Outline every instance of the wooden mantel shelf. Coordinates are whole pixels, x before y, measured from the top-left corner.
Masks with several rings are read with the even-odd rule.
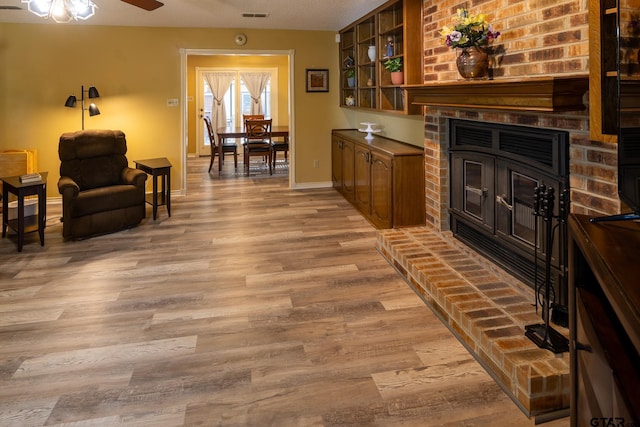
[[[589,76],[585,75],[555,77],[551,76],[526,79],[511,79],[459,81],[453,82],[418,85],[404,85],[406,96],[409,105],[414,105],[503,110],[548,112],[584,110],[585,106],[583,98],[589,87]]]

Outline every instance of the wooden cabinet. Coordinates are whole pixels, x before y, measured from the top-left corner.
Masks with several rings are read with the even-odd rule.
[[[343,156],[342,148],[340,139],[339,139],[332,135],[332,146],[331,150],[332,160],[332,166],[331,170],[332,178],[332,184],[334,188],[341,190],[343,185],[343,174],[342,170]]]
[[[422,84],[422,60],[423,56],[422,45],[422,0],[391,0],[347,27],[340,31],[340,55],[342,75],[341,80],[341,106],[407,114],[421,114],[421,108],[407,104],[403,85],[392,85],[390,72],[384,68],[383,63],[390,58],[400,58],[403,64],[404,84]]]
[[[387,228],[424,225],[426,212],[424,194],[425,189],[424,174],[424,153],[422,148],[384,137],[374,136],[372,140],[367,140],[364,133],[354,130],[333,130],[332,135],[332,178],[334,187],[350,202],[377,228]]]
[[[362,212],[370,213],[371,191],[371,151],[367,145],[356,144],[354,149],[355,155],[354,169],[355,195],[354,202],[356,207]]]
[[[338,189],[347,200],[353,202],[355,193],[354,170],[354,157],[355,155],[353,142],[342,139],[334,135],[332,138],[332,179],[334,188]]]
[[[371,154],[371,172],[370,209],[371,221],[379,228],[385,228],[391,224],[393,219],[392,212],[393,199],[392,194],[392,186],[388,184],[393,181],[392,169],[393,161],[393,157],[373,151]],[[425,223],[423,218],[422,223]]]
[[[569,288],[571,371],[571,426],[579,426],[640,425],[640,288],[638,284],[639,269],[637,259],[637,252],[640,247],[640,224],[634,221],[590,223],[587,217],[580,215],[571,215],[569,222],[570,239]]]

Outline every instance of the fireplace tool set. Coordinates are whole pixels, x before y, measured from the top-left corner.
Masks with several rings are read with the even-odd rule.
[[[555,353],[561,353],[569,350],[568,339],[550,326],[551,316],[556,324],[566,326],[567,320],[566,308],[555,304],[556,292],[551,285],[551,273],[553,240],[556,233],[559,233],[560,245],[565,245],[567,241],[567,219],[569,211],[569,194],[567,188],[561,192],[558,200],[559,212],[557,216],[554,215],[555,192],[553,187],[548,187],[543,184],[535,188],[533,212],[535,218],[534,269],[535,299],[536,313],[540,304],[544,323],[525,326],[525,335],[541,348],[547,349]],[[540,286],[538,278],[538,257],[539,243],[538,230],[540,221],[542,226],[542,237],[544,241],[544,281]],[[566,268],[567,260],[562,259],[562,268]],[[566,254],[562,247],[559,254]]]

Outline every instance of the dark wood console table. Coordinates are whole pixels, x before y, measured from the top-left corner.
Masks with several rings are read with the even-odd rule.
[[[3,183],[2,190],[3,195],[2,202],[3,207],[2,216],[2,237],[6,237],[7,227],[16,231],[18,237],[17,242],[18,252],[21,252],[24,244],[24,236],[26,232],[38,231],[41,245],[44,246],[44,231],[46,224],[46,189],[48,172],[40,172],[41,178],[39,181],[24,183],[20,182],[20,176],[13,176],[0,178]],[[24,197],[32,195],[37,195],[38,210],[36,215],[25,216]],[[8,214],[8,205],[9,193],[14,194],[17,198],[18,203],[17,214],[17,218],[10,220]]]
[[[569,220],[569,289],[571,368],[571,426],[640,425],[640,257],[640,223],[634,221],[590,223],[588,216],[572,215]]]

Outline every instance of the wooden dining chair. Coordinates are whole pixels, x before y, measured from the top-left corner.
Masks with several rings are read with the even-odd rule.
[[[211,172],[215,157],[219,155],[219,149],[218,145],[211,121],[208,117],[203,117],[204,121],[205,121],[209,137],[211,149],[211,158],[208,172]],[[223,164],[224,162],[224,158],[225,154],[229,153],[233,153],[234,157],[234,166],[237,170],[238,162],[238,147],[236,141],[225,141],[222,145],[222,157],[217,160]]]
[[[243,119],[242,123],[243,127],[243,130],[246,129],[246,121],[249,120],[264,120],[265,118],[264,114],[243,114]],[[242,143],[243,145],[243,152],[244,150],[244,139]],[[266,155],[265,157],[265,163],[266,161]]]
[[[260,120],[245,120],[245,129],[246,135],[243,143],[244,149],[244,162],[247,176],[250,171],[250,160],[251,156],[260,156],[266,159],[270,175],[272,174],[272,150],[271,131],[272,119]]]
[[[287,163],[289,147],[288,137],[284,137],[282,140],[272,139],[272,155],[271,153],[272,159],[273,169],[275,169],[276,164],[277,152],[282,151],[284,154],[284,159],[285,163]]]
[[[265,118],[263,114],[259,114],[253,115],[244,114],[243,117],[243,123],[242,121],[243,126],[246,126],[246,121],[249,120],[264,120]]]

